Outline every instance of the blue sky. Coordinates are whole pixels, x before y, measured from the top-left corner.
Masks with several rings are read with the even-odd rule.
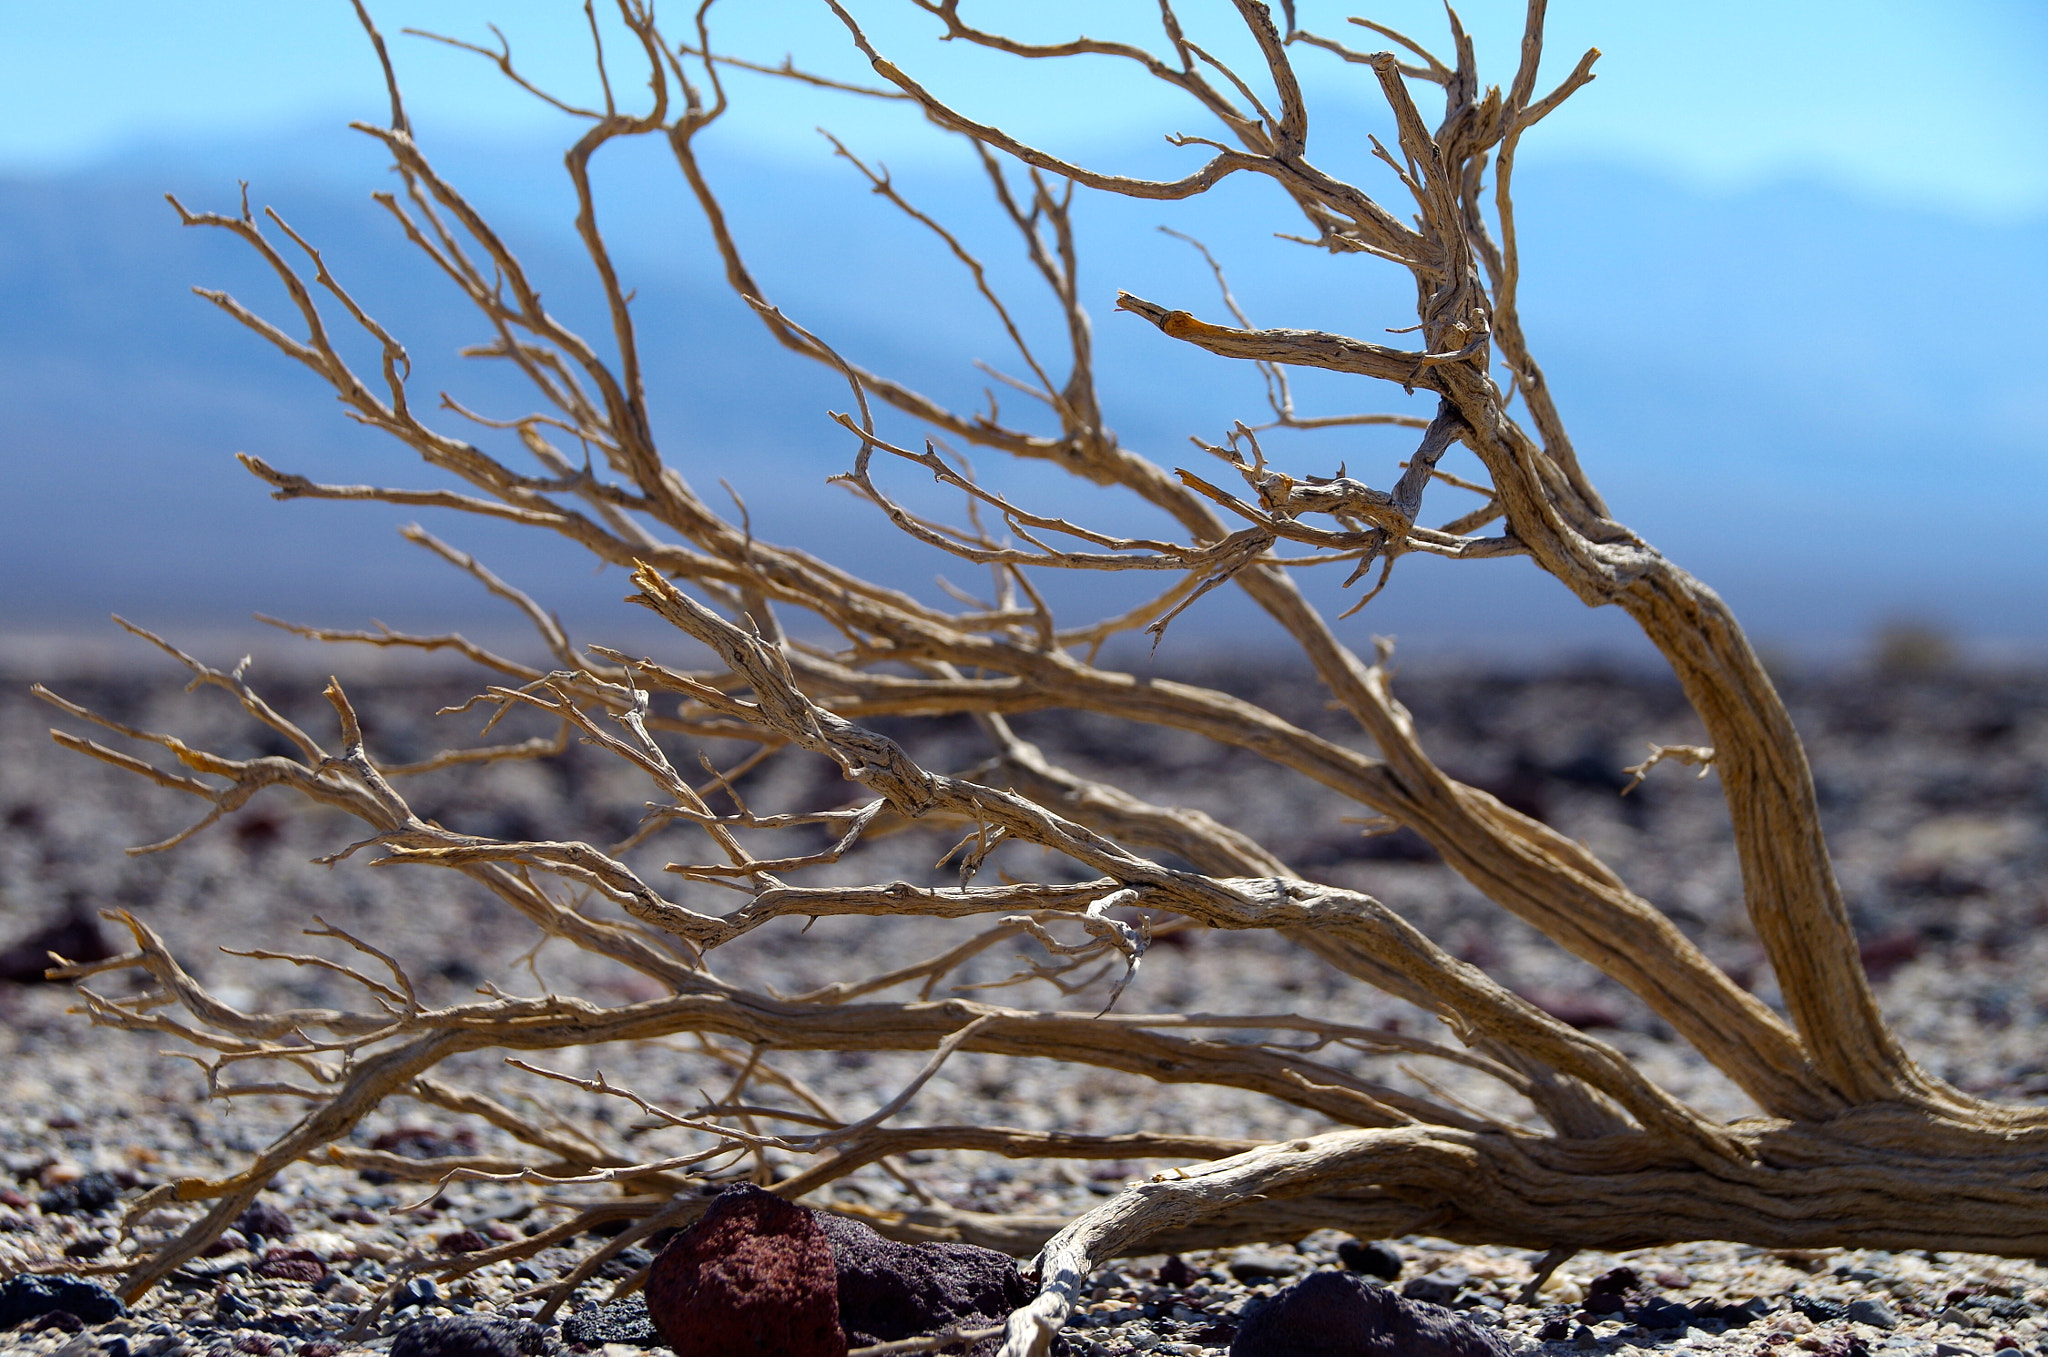
[[[1546,84],[1597,43],[1601,76],[1530,139],[1519,180],[1526,315],[1588,465],[1628,521],[1724,592],[1761,640],[1793,650],[1851,644],[1888,617],[1929,618],[1985,643],[2047,648],[2048,379],[2026,353],[1985,363],[1970,337],[2001,333],[2048,295],[2048,1],[1554,0]],[[174,187],[196,207],[230,207],[237,177],[313,232],[426,364],[469,342],[366,200],[384,156],[339,123],[383,116],[382,82],[346,0],[106,0],[96,5],[0,0],[0,403],[11,411],[0,453],[28,489],[0,506],[0,622],[31,609],[53,627],[119,607],[157,618],[244,618],[249,611],[437,627],[470,596],[419,595],[418,566],[359,544],[393,538],[362,506],[273,505],[228,455],[240,448],[326,479],[410,482],[404,450],[356,439],[319,385],[186,295],[188,281],[269,295],[238,250],[175,228],[158,195]],[[1007,353],[964,281],[831,158],[812,127],[824,122],[986,250],[995,274],[1026,268],[991,221],[977,169],[905,108],[744,78],[738,105],[705,154],[774,299],[935,396],[974,405],[984,380],[965,360]],[[818,436],[843,389],[773,350],[717,279],[672,166],[648,145],[607,150],[599,188],[613,248],[646,299],[642,320],[682,449],[732,449],[767,536],[862,532],[824,476],[843,468],[844,442]],[[1253,181],[1179,207],[1098,199],[1084,210],[1084,273],[1113,423],[1131,445],[1170,462],[1183,437],[1257,410],[1257,394],[1215,363],[1107,310],[1112,286],[1199,307],[1213,285],[1192,253],[1153,234],[1168,219],[1215,244],[1259,321],[1368,332],[1413,304],[1406,280],[1370,263],[1315,261],[1270,236],[1293,221]],[[550,301],[589,326],[557,150],[570,129],[476,58],[398,34],[408,24],[486,41],[495,18],[527,74],[575,101],[592,97],[588,36],[574,0],[375,0],[428,150],[550,276]],[[1182,103],[1120,62],[1027,63],[931,42],[935,25],[905,0],[848,0],[884,50],[971,114],[1097,167],[1158,173],[1203,154],[1163,146],[1161,131],[1205,132]],[[1405,638],[1525,635],[1533,648],[1609,642],[1622,620],[1585,611],[1534,572],[1420,565],[1358,625]],[[722,50],[873,80],[820,0],[718,0],[714,41]],[[1394,188],[1362,152],[1385,110],[1361,69],[1303,49],[1316,161],[1383,194]],[[1036,41],[1090,35],[1155,41],[1153,0],[964,0],[968,17]],[[511,574],[614,604],[616,580],[566,584],[555,560],[462,526],[445,528]],[[1522,18],[1515,0],[1464,5],[1488,77],[1511,74]],[[1188,25],[1247,71],[1228,0],[1180,0]],[[1365,11],[1442,48],[1445,20],[1435,0],[1378,0]],[[1299,450],[1305,472],[1399,453],[1363,432]],[[1366,49],[1381,44],[1332,0],[1298,0],[1304,25]],[[847,559],[921,584],[939,562]],[[1358,401],[1305,375],[1300,390],[1323,414]],[[347,597],[307,591],[345,577]]]
[[[1665,166],[1666,173],[1727,189],[1774,177],[1820,178],[1878,198],[1978,216],[2028,217],[2048,209],[2048,3],[2017,0],[1561,0],[1552,5],[1550,67],[1560,72],[1589,44],[1602,47],[1601,78],[1546,129],[1540,153]],[[0,0],[0,171],[60,170],[148,139],[241,134],[343,114],[374,115],[379,86],[346,0],[100,0],[90,5]],[[950,86],[986,117],[1022,126],[1051,141],[1094,138],[1107,123],[1156,119],[1167,105],[1142,83],[1080,68],[1069,78],[1078,97],[1046,97],[1043,67],[1029,87],[1015,79],[1019,62],[967,62],[955,67]],[[579,92],[590,79],[579,6],[564,0],[376,0],[372,10],[389,33],[411,25],[487,41],[486,23],[497,21],[537,78]],[[538,132],[547,117],[477,60],[398,38],[399,55],[419,117],[448,131]],[[790,50],[821,69],[860,71],[820,0],[727,0],[712,12],[721,47],[765,58]],[[1142,0],[968,0],[969,17],[1028,36],[1150,36],[1152,6]],[[1429,0],[1381,0],[1359,5],[1300,0],[1304,26],[1341,35],[1346,14],[1364,12],[1438,43],[1443,11]],[[854,8],[910,69],[933,67],[932,22],[906,4],[856,0]],[[1471,0],[1460,11],[1480,38],[1482,68],[1506,77],[1522,9],[1514,0]],[[916,129],[891,110],[837,106],[832,123],[878,153],[912,155]],[[1302,66],[1313,85],[1358,88],[1358,72],[1304,52]],[[1222,0],[1195,0],[1182,6],[1191,25],[1205,20]],[[1381,46],[1367,31],[1347,29],[1354,46]]]

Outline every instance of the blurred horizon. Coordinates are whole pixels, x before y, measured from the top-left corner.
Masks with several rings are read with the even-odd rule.
[[[1887,629],[1919,628],[1974,656],[2048,656],[2048,437],[2040,426],[2048,376],[1995,348],[2048,283],[2048,100],[2031,114],[2022,76],[2048,71],[2048,13],[1989,1],[1943,10],[1904,1],[1861,8],[1835,59],[1882,74],[1938,20],[1952,26],[1982,89],[1959,96],[1954,61],[1926,83],[1871,88],[1855,134],[1810,121],[1762,135],[1736,90],[1717,129],[1619,125],[1651,77],[1621,61],[1671,55],[1676,31],[1610,5],[1558,6],[1543,84],[1570,68],[1580,29],[1615,24],[1599,80],[1529,138],[1518,168],[1525,322],[1590,472],[1622,520],[1723,593],[1762,648],[1814,661],[1864,654]],[[302,230],[414,354],[417,405],[444,388],[499,417],[529,408],[511,384],[451,355],[482,335],[366,196],[389,180],[376,146],[328,117],[343,69],[355,117],[383,117],[380,86],[345,4],[293,19],[275,66],[307,61],[297,105],[275,89],[259,126],[190,68],[193,104],[142,122],[101,109],[95,131],[27,155],[34,120],[0,138],[0,386],[9,406],[13,490],[0,514],[0,636],[110,638],[109,610],[172,636],[260,637],[252,611],[324,626],[508,630],[510,611],[391,532],[412,517],[568,615],[580,640],[659,638],[620,599],[624,577],[501,525],[367,505],[271,504],[234,451],[325,480],[429,485],[411,455],[346,424],[318,380],[185,290],[220,285],[276,317],[284,298],[234,242],[179,228],[159,194],[173,189],[193,211],[233,209],[238,176]],[[842,382],[774,347],[723,284],[677,176],[652,146],[619,146],[599,162],[601,211],[637,303],[659,434],[676,466],[719,507],[728,475],[761,533],[930,596],[935,572],[972,589],[974,571],[893,541],[876,513],[823,482],[851,462],[850,440],[822,415],[847,403]],[[944,248],[873,196],[809,129],[818,100],[735,78],[735,124],[707,135],[706,156],[771,299],[867,364],[968,408],[988,383],[969,360],[1017,366]],[[1266,186],[1235,181],[1189,205],[1092,199],[1081,207],[1084,278],[1111,422],[1126,443],[1174,466],[1203,457],[1186,442],[1264,413],[1255,373],[1175,345],[1109,305],[1117,288],[1220,318],[1215,284],[1193,250],[1154,231],[1167,223],[1210,244],[1256,323],[1337,329],[1367,338],[1412,319],[1412,287],[1390,266],[1327,258],[1271,238],[1295,228]],[[425,149],[510,237],[569,322],[594,337],[604,330],[573,235],[556,130],[528,115],[483,130],[458,110],[507,108],[470,76],[427,98],[463,55],[396,36],[408,10],[474,37],[486,12],[536,23],[537,5],[376,5],[412,89]],[[1452,563],[1408,557],[1345,638],[1394,633],[1408,655],[1647,656],[1623,616],[1586,610],[1524,561]],[[853,149],[885,158],[903,189],[981,251],[1028,326],[1049,320],[960,149],[923,150],[878,113],[841,100]],[[1094,127],[1047,113],[1043,133],[1084,163],[1179,174],[1192,153],[1159,146],[1160,108],[1139,98]],[[1268,443],[1289,469],[1388,480],[1412,433],[1360,428]],[[1351,68],[1319,69],[1310,94],[1339,172],[1373,175],[1357,148],[1382,123]],[[1249,608],[1220,590],[1174,624],[1163,653],[1259,646]],[[1302,373],[1296,391],[1306,414],[1402,408],[1368,385]],[[7,60],[63,67],[65,21],[40,15]],[[1487,77],[1504,81],[1503,15],[1512,5],[1468,6]],[[1067,512],[1067,480],[1031,466],[999,473],[1027,502]],[[1941,129],[1968,109],[2005,118],[2003,147],[1957,146]],[[1047,587],[1065,611],[1110,611],[1123,587],[1060,579]],[[1774,70],[1828,36],[1807,14],[1758,62]],[[1095,495],[1068,514],[1128,531],[1147,521]],[[173,66],[243,7],[224,5],[160,56]],[[778,4],[746,8],[748,56],[773,39]],[[1897,131],[1913,121],[1955,156],[1936,174],[1927,148]],[[920,508],[958,514],[902,474],[890,483]],[[543,67],[575,70],[580,54],[529,43]],[[1688,66],[1663,74],[1679,103],[1701,76]],[[2004,21],[2012,40],[1993,50],[1967,43]],[[1610,90],[1621,109],[1567,121]],[[939,60],[890,38],[910,70]],[[1468,506],[1445,487],[1432,499],[1446,518]],[[1319,605],[1348,606],[1331,581],[1315,586]],[[1814,87],[1840,93],[1848,76],[1831,66]],[[1342,27],[1303,4],[1304,26]],[[1384,174],[1362,180],[1392,206]],[[1441,17],[1410,30],[1436,43]]]

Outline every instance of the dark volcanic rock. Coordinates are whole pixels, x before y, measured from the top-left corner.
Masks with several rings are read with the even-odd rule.
[[[748,1183],[725,1189],[702,1218],[671,1240],[652,1266],[646,1289],[649,1311],[660,1334],[679,1357],[844,1357],[848,1344],[840,1326],[832,1247],[813,1213]]]
[[[278,1241],[290,1238],[294,1232],[294,1225],[287,1213],[273,1204],[259,1201],[251,1206],[238,1217],[235,1227],[240,1233],[252,1239],[260,1238]]]
[[[391,1343],[390,1357],[538,1357],[550,1348],[544,1330],[527,1321],[466,1315],[423,1317],[402,1328]]]
[[[1766,1317],[1772,1312],[1772,1302],[1758,1296],[1738,1304],[1701,1301],[1692,1307],[1695,1321],[1717,1321],[1729,1328],[1739,1328]]]
[[[1640,1290],[1642,1283],[1639,1275],[1630,1267],[1620,1266],[1603,1273],[1588,1285],[1583,1307],[1590,1314],[1603,1315],[1619,1313],[1626,1306],[1628,1294]]]
[[[428,1127],[411,1126],[385,1131],[374,1138],[370,1147],[380,1151],[399,1154],[409,1158],[427,1159],[476,1153],[477,1145],[475,1133],[464,1127],[451,1133]]]
[[[1847,1317],[1849,1310],[1847,1303],[1796,1292],[1785,1297],[1791,1307],[1807,1318],[1818,1323],[1832,1322]]]
[[[97,1285],[77,1278],[21,1274],[0,1283],[0,1330],[5,1330],[56,1311],[68,1312],[88,1324],[103,1323],[126,1313],[125,1307],[116,1297]]]
[[[664,1341],[656,1330],[644,1295],[637,1293],[621,1299],[591,1305],[564,1320],[562,1327],[562,1338],[565,1343],[598,1347],[608,1342],[644,1347],[655,1347]]]
[[[996,1326],[1035,1293],[1008,1255],[968,1244],[939,1242],[911,1244],[888,1240],[862,1222],[820,1211],[816,1220],[830,1242],[837,1269],[840,1322],[851,1347],[924,1336],[954,1324],[972,1328]],[[984,1340],[973,1351],[994,1351],[1000,1340]],[[1065,1352],[1065,1344],[1056,1340],[1054,1354]]]
[[[1448,1266],[1410,1280],[1401,1287],[1401,1295],[1408,1299],[1444,1306],[1452,1305],[1469,1280],[1469,1273],[1462,1267]]]
[[[37,1204],[45,1215],[91,1213],[107,1209],[120,1199],[121,1184],[113,1175],[102,1172],[86,1173],[74,1182],[62,1184],[38,1195]]]
[[[27,1332],[37,1332],[54,1328],[69,1334],[75,1334],[81,1332],[85,1326],[83,1321],[77,1316],[65,1310],[52,1310],[23,1326]]]
[[[637,1246],[629,1246],[600,1265],[596,1275],[601,1278],[613,1280],[622,1280],[651,1265],[654,1256],[649,1251]]]
[[[1350,1272],[1321,1271],[1284,1290],[1245,1320],[1229,1350],[1231,1357],[1511,1357],[1513,1350],[1503,1338],[1438,1306],[1409,1300]]]
[[[440,1292],[435,1282],[428,1278],[414,1277],[406,1280],[392,1297],[392,1309],[397,1310],[432,1304],[440,1300]]]
[[[1683,1330],[1697,1317],[1690,1306],[1659,1298],[1650,1298],[1628,1306],[1625,1313],[1628,1320],[1647,1330],[1656,1331]]]
[[[1398,1252],[1389,1244],[1382,1242],[1361,1243],[1354,1240],[1346,1240],[1338,1245],[1338,1256],[1344,1266],[1351,1271],[1389,1281],[1397,1280],[1403,1268],[1403,1262]]]
[[[23,984],[46,983],[45,972],[52,964],[48,953],[55,952],[74,962],[92,962],[110,958],[114,953],[97,921],[89,914],[79,910],[9,946],[0,947],[0,982]]]

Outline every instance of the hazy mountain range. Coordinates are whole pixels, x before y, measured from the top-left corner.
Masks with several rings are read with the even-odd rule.
[[[1926,618],[1984,646],[2048,649],[2047,388],[2028,321],[2048,295],[2048,224],[1955,220],[1792,182],[1717,197],[1618,165],[1525,162],[1521,175],[1525,318],[1591,471],[1620,516],[1726,594],[1763,640],[1791,651],[1847,647],[1885,619]],[[470,586],[389,531],[411,515],[370,506],[272,503],[230,455],[239,449],[324,479],[432,484],[408,454],[345,422],[320,381],[189,294],[188,285],[224,286],[282,320],[284,296],[223,233],[181,230],[160,194],[175,189],[192,209],[232,210],[237,176],[325,249],[333,269],[404,339],[418,363],[417,404],[444,387],[498,416],[528,408],[504,376],[451,357],[481,334],[367,196],[390,182],[374,147],[347,133],[288,129],[238,143],[151,146],[66,175],[0,180],[0,454],[0,631],[72,631],[114,610],[168,626],[219,631],[261,611],[332,623],[440,627],[503,616]],[[722,500],[721,475],[745,496],[756,528],[920,589],[938,572],[974,588],[975,571],[904,546],[825,477],[849,463],[852,441],[822,416],[848,404],[844,384],[776,348],[720,281],[695,212],[649,146],[606,165],[607,221],[632,286],[664,448],[695,485]],[[1388,266],[1320,255],[1270,236],[1299,228],[1262,187],[1247,182],[1189,210],[1128,201],[1085,205],[1085,269],[1112,422],[1127,443],[1179,464],[1203,456],[1184,441],[1262,414],[1251,372],[1180,348],[1110,306],[1116,287],[1217,317],[1215,286],[1191,249],[1150,229],[1165,221],[1207,239],[1257,322],[1342,329],[1368,338],[1413,316],[1408,284]],[[988,383],[969,360],[1020,367],[940,244],[865,191],[844,165],[727,152],[717,167],[772,299],[864,362],[971,406]],[[1624,619],[1589,613],[1522,562],[1452,564],[1409,558],[1387,593],[1349,626],[1423,645],[1545,650],[1626,643]],[[440,157],[516,240],[554,305],[595,337],[604,330],[572,234],[557,153],[540,146],[464,144]],[[422,517],[555,605],[624,627],[623,581],[513,531]],[[1064,357],[971,168],[933,161],[903,171],[903,188],[952,223],[1025,298],[1019,312]],[[1376,429],[1274,443],[1291,467],[1389,480],[1403,440]],[[1005,481],[1030,501],[1105,526],[1146,522],[1043,470]],[[1380,392],[1322,377],[1301,382],[1305,412],[1392,408]],[[1220,596],[1185,619],[1171,645],[1236,640],[1242,607]],[[1059,596],[1076,609],[1105,601],[1088,581],[1062,581]]]

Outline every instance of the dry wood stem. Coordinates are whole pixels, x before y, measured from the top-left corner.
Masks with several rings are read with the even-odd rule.
[[[388,52],[359,5],[390,86],[389,125],[357,124],[392,155],[399,187],[377,201],[487,331],[471,354],[515,369],[536,407],[512,416],[413,400],[408,352],[280,213],[177,211],[180,222],[238,238],[286,289],[288,324],[213,290],[200,295],[330,385],[352,417],[414,450],[434,483],[418,489],[322,482],[243,456],[276,496],[420,505],[546,530],[631,573],[636,602],[709,659],[701,670],[572,639],[544,604],[421,528],[406,535],[525,616],[546,659],[537,665],[448,636],[287,625],[309,639],[463,654],[493,680],[469,706],[542,715],[557,733],[386,764],[340,683],[329,684],[335,748],[285,718],[248,683],[131,626],[294,751],[238,760],[101,716],[38,687],[66,715],[140,746],[142,756],[60,730],[58,742],[209,806],[169,847],[274,788],[356,816],[368,835],[324,860],[449,869],[479,883],[536,930],[652,978],[662,997],[614,1006],[564,994],[426,1006],[397,954],[320,923],[345,958],[258,950],[243,954],[318,969],[362,991],[363,1007],[243,1013],[197,983],[153,930],[124,913],[136,951],[69,968],[91,1020],[193,1044],[222,1094],[288,1088],[313,1106],[239,1173],[156,1188],[143,1203],[210,1201],[209,1211],[129,1266],[123,1288],[137,1297],[203,1250],[285,1165],[308,1157],[423,1176],[614,1187],[577,1217],[685,1223],[728,1163],[766,1175],[770,1151],[808,1161],[775,1186],[796,1197],[913,1150],[1182,1162],[1069,1223],[975,1214],[937,1201],[877,1220],[896,1235],[1042,1247],[1039,1298],[1009,1321],[1003,1357],[1040,1357],[1100,1261],[1122,1250],[1289,1236],[1325,1224],[1553,1248],[1620,1248],[1684,1238],[2048,1253],[2037,1196],[2048,1180],[2048,1115],[1965,1097],[1917,1067],[1881,1016],[1860,965],[1799,739],[1759,660],[1721,599],[1615,518],[1583,466],[1524,332],[1511,179],[1521,136],[1592,79],[1593,51],[1541,96],[1544,3],[1532,0],[1509,88],[1485,87],[1454,15],[1452,60],[1373,20],[1354,21],[1403,50],[1370,52],[1276,25],[1262,0],[1232,0],[1255,65],[1234,70],[1162,3],[1159,49],[1087,39],[1034,45],[972,26],[955,0],[909,0],[955,41],[1029,61],[1098,58],[1176,90],[1210,131],[1172,138],[1204,159],[1180,178],[1143,179],[1081,167],[948,103],[885,54],[845,7],[825,0],[882,88],[714,52],[705,6],[684,42],[663,35],[644,0],[613,0],[600,101],[558,99],[522,75],[509,48],[449,38],[582,126],[565,164],[607,331],[601,348],[543,305],[541,283],[414,138]],[[1782,1016],[1738,985],[1583,845],[1443,772],[1394,692],[1386,651],[1362,657],[1296,585],[1303,564],[1351,562],[1354,582],[1417,550],[1460,560],[1524,557],[1589,606],[1620,607],[1671,665],[1712,746],[1654,749],[1720,775],[1750,917],[1785,998]],[[985,248],[925,212],[847,142],[835,151],[967,273],[1017,360],[1031,418],[954,410],[861,363],[775,305],[728,218],[698,144],[755,78],[896,101],[969,144],[1008,235],[1058,316],[1044,337],[997,288]],[[778,343],[847,381],[850,485],[877,527],[991,570],[992,599],[938,606],[756,533],[703,499],[657,448],[626,271],[604,238],[591,166],[613,142],[659,136],[704,216],[724,278]],[[1182,345],[1254,366],[1273,420],[1204,444],[1244,482],[1240,492],[1126,448],[1106,423],[1078,264],[1076,189],[1172,203],[1245,173],[1278,185],[1318,246],[1411,275],[1416,323],[1362,317],[1360,331],[1414,330],[1413,348],[1251,322],[1199,241],[1232,325],[1120,291],[1115,304]],[[1755,1102],[1759,1116],[1721,1125],[1661,1089],[1611,1046],[1570,1028],[1442,949],[1371,895],[1317,881],[1227,822],[1061,769],[1007,719],[1049,709],[1184,732],[1258,756],[1425,840],[1481,894],[1625,987]],[[1341,1129],[1282,1144],[1140,1131],[1114,1136],[893,1122],[955,1050],[1093,1065],[1135,1079],[1228,1085],[1316,1113]],[[1123,994],[1154,936],[1269,929],[1326,965],[1440,1017],[1456,1045],[1299,1014],[1121,1014],[1068,998]],[[684,1112],[597,1078],[571,1081],[658,1114],[685,1147],[650,1157],[430,1077],[463,1051],[535,1052],[684,1034],[732,1069],[728,1092]],[[652,784],[646,821],[620,845],[455,834],[416,814],[393,780],[481,762],[557,757],[574,737]],[[1369,753],[1226,691],[1098,664],[1106,641],[1168,624],[1229,584],[1292,642]],[[789,997],[751,991],[717,974],[718,948],[779,919],[916,915],[933,952]],[[1352,63],[1393,115],[1393,145],[1369,142],[1403,212],[1318,167],[1296,57]],[[343,1142],[373,1107],[408,1096],[497,1128],[526,1149],[405,1164]],[[931,1051],[924,1073],[867,1117],[841,1116],[778,1062],[777,1051]],[[1048,463],[1164,516],[1171,531],[1129,534],[1060,503],[1037,507],[968,466],[960,446]],[[1383,477],[1293,473],[1260,443],[1261,428],[1340,429],[1409,427],[1418,441]],[[1287,371],[1302,366],[1437,397],[1433,415],[1297,416]],[[1056,620],[1032,571],[1153,571],[1171,578],[1146,601],[1088,622]],[[1443,1059],[1490,1077],[1546,1129],[1415,1092],[1372,1063],[1390,1057]],[[957,885],[801,875],[859,865],[873,842],[921,824],[945,836]],[[740,780],[768,759],[817,758],[859,788],[850,804],[755,810]],[[929,768],[876,723],[962,715],[978,723],[991,755],[964,773]],[[910,465],[962,499],[963,525],[911,511],[880,474]],[[1060,858],[1065,875],[976,883],[1017,844]],[[657,836],[712,848],[657,875],[639,856]],[[1439,481],[1482,500],[1431,528],[1423,510]],[[995,945],[1037,949],[1005,979],[968,972]],[[155,989],[118,999],[83,982],[129,968]],[[369,341],[378,371],[359,376],[331,325]],[[218,1081],[253,1062],[288,1065],[291,1080]],[[1036,998],[1008,1008],[958,996],[999,987]],[[924,426],[927,441],[881,434],[878,413]],[[1438,466],[1460,447],[1479,462],[1478,480]],[[1444,101],[1432,130],[1416,92]]]

